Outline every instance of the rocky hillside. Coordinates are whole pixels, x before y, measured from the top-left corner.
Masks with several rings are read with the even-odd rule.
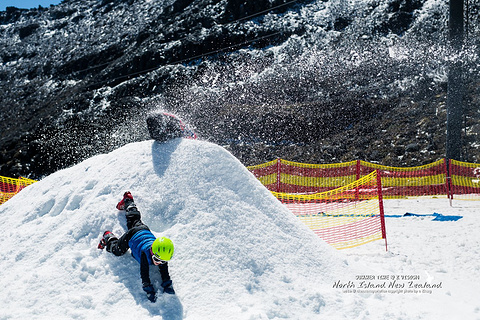
[[[127,143],[147,139],[144,116],[152,109],[163,109],[177,113],[193,126],[201,138],[223,145],[248,166],[279,157],[300,162],[327,163],[359,159],[397,166],[421,165],[445,157],[446,90],[449,60],[462,60],[465,71],[465,110],[462,147],[465,162],[480,162],[479,140],[480,128],[478,104],[480,95],[479,26],[479,2],[470,0],[465,51],[455,57],[448,46],[448,1],[422,0],[320,0],[314,1],[262,0],[250,1],[228,0],[64,0],[60,5],[27,10],[10,7],[0,15],[0,175],[39,178],[98,153],[104,153]]]

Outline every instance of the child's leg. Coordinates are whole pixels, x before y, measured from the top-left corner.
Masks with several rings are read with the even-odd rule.
[[[109,237],[105,239],[107,246],[106,244],[106,249],[107,251],[112,253],[117,256],[121,256],[127,252],[129,248],[127,236],[128,232],[127,232],[118,239],[112,232]]]
[[[132,229],[140,220],[141,222],[141,215],[136,206],[132,205],[133,206],[128,207],[125,214],[127,222],[127,229]]]

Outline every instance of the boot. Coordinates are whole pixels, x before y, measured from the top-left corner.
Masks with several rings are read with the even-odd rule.
[[[117,205],[116,208],[119,210],[125,210],[129,205],[133,203],[133,198],[132,194],[128,191],[124,193],[123,198]]]
[[[118,239],[112,232],[107,230],[107,231],[104,232],[103,236],[98,245],[98,249],[103,249],[106,247],[107,247],[107,251],[109,251],[108,247],[108,243],[113,240],[118,240]]]

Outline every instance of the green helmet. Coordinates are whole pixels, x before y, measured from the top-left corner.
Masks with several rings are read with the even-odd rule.
[[[172,241],[168,238],[164,237],[160,237],[155,240],[152,245],[152,253],[159,259],[164,261],[168,261],[172,258],[174,251],[174,246]]]

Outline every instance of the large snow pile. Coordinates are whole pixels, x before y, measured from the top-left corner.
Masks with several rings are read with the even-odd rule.
[[[325,244],[288,211],[232,156],[221,147],[206,142],[177,139],[164,144],[148,141],[128,145],[108,154],[96,156],[68,169],[57,172],[30,186],[0,207],[0,271],[0,319],[100,319],[104,317],[119,319],[417,319],[452,319],[459,314],[463,320],[478,318],[480,308],[474,294],[478,288],[480,272],[477,262],[479,243],[472,231],[457,244],[441,235],[454,225],[453,232],[468,228],[478,228],[480,219],[467,210],[458,222],[430,222],[442,229],[435,230],[423,220],[425,228],[414,233],[402,227],[405,222],[404,218],[391,218],[391,252],[385,253],[381,240],[353,250],[337,251]],[[177,250],[169,266],[177,296],[161,296],[155,304],[150,303],[142,290],[138,263],[128,254],[118,258],[96,248],[101,234],[108,229],[120,235],[125,229],[125,220],[122,212],[114,208],[126,189],[132,192],[145,221],[155,234],[172,237]],[[353,292],[347,288],[334,287],[336,283],[354,283],[359,290],[358,275],[420,275],[423,282],[426,270],[435,281],[444,281],[443,287],[424,294]],[[457,263],[466,264],[457,278],[446,279],[454,274]],[[158,288],[159,277],[152,267],[151,276]],[[431,251],[433,240],[443,256]],[[370,268],[359,266],[359,262],[369,262]],[[435,239],[427,238],[433,234],[439,234]],[[472,280],[468,284],[458,278]],[[395,202],[398,210],[404,209]]]
[[[0,265],[2,271],[0,301],[2,319],[44,316],[50,318],[97,318],[108,316],[118,319],[156,317],[181,318],[182,314],[188,319],[273,318],[296,318],[300,313],[309,319],[317,314],[333,314],[338,312],[337,303],[346,303],[354,297],[328,294],[335,279],[349,268],[344,259],[315,236],[279,203],[236,159],[223,149],[210,143],[178,139],[165,144],[148,141],[128,145],[109,154],[96,156],[68,169],[57,172],[26,189],[0,208],[2,236],[0,242],[2,250]],[[129,255],[117,257],[96,248],[100,235],[107,229],[120,235],[125,229],[123,213],[114,208],[126,189],[132,192],[144,220],[156,234],[171,237],[176,246],[175,255],[169,266],[177,296],[151,304],[142,291],[138,263]],[[341,312],[346,319],[354,316],[350,307]]]

